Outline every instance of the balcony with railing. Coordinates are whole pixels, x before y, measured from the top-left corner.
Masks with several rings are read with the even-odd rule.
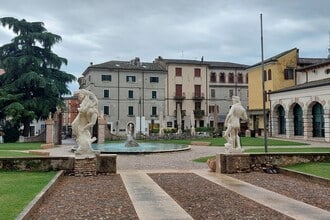
[[[196,101],[200,101],[204,99],[205,98],[204,93],[199,92],[195,93],[197,92],[193,93],[192,98],[192,99]]]
[[[205,111],[203,110],[198,109],[194,110],[194,117],[198,119],[202,118],[205,114]]]
[[[185,93],[183,92],[176,92],[175,91],[174,96],[173,98],[176,100],[181,100],[181,101],[185,99],[186,97]]]
[[[181,117],[185,117],[186,115],[186,110],[181,110]],[[177,110],[174,110],[174,115],[177,116]]]

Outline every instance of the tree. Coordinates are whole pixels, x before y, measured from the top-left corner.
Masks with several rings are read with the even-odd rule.
[[[66,84],[75,80],[73,75],[60,70],[63,63],[67,66],[67,60],[57,55],[52,51],[52,47],[62,40],[60,36],[47,31],[42,22],[29,22],[10,17],[0,18],[0,22],[4,28],[8,26],[16,35],[11,42],[0,47],[0,62],[5,72],[0,78],[0,109],[4,109],[0,113],[24,125],[23,134],[26,137],[29,133],[29,127],[33,119],[46,119],[50,112],[54,113],[57,107],[63,103],[62,95],[71,94]]]

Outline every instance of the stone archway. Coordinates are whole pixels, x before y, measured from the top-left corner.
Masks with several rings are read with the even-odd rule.
[[[304,134],[303,117],[303,111],[300,105],[299,104],[295,104],[293,108],[293,118],[294,132],[294,136],[303,136]]]
[[[277,104],[273,109],[272,120],[272,130],[274,133],[274,135],[284,135],[286,132],[285,124],[286,124],[285,110],[283,106],[281,104]]]
[[[313,137],[325,137],[324,124],[324,111],[323,107],[320,103],[316,102],[315,103],[312,107],[312,115],[313,133]]]

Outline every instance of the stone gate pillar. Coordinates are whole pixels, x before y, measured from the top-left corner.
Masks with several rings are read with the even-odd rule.
[[[46,127],[46,143],[43,147],[43,148],[46,147],[44,148],[53,147],[54,145],[54,127],[55,123],[53,119],[52,118],[48,118],[45,123]]]
[[[107,124],[107,123],[106,119],[105,119],[103,114],[101,114],[98,118],[98,136],[97,143],[99,144],[103,144],[105,141],[105,127]]]

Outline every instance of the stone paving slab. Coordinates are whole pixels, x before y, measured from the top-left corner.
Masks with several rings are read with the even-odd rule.
[[[165,192],[145,173],[134,171],[136,172],[122,172],[120,173],[129,195],[132,201],[140,220],[164,220],[179,219],[177,220],[194,219],[182,208]]]
[[[203,170],[197,170],[193,172],[200,176],[224,187],[248,198],[259,203],[264,205],[272,209],[282,213],[295,219],[305,220],[311,219],[318,220],[326,220],[330,219],[330,212],[290,198],[256,186],[250,184],[228,176],[221,174],[210,172]]]

